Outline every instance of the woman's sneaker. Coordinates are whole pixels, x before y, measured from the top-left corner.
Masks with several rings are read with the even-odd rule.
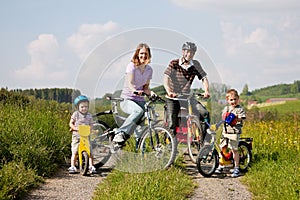
[[[74,166],[72,166],[68,168],[69,173],[72,174],[76,173],[77,172],[77,168]]]
[[[240,172],[238,168],[234,168],[233,172],[231,176],[232,177],[234,178],[240,176]]]
[[[113,140],[113,142],[115,142],[120,143],[125,141],[126,138],[124,133],[122,132],[117,133],[114,137]]]

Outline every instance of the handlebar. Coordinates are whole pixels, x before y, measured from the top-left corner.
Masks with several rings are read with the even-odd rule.
[[[218,131],[218,128],[225,122],[222,120],[221,119],[218,123],[214,124],[209,124],[207,121],[206,124],[209,128],[208,130],[211,130],[206,133],[210,134],[214,133],[217,129]]]
[[[112,110],[105,110],[107,111],[100,112],[93,115],[93,117],[97,117],[103,115],[112,114],[113,113]]]
[[[159,96],[157,94],[149,95],[144,92],[143,93],[142,91],[141,96],[147,96],[148,98],[151,102],[160,101],[164,103],[165,103],[165,100],[163,99]],[[138,95],[140,94],[136,91],[134,92],[132,93]]]
[[[166,98],[174,100],[182,101],[186,101],[190,99],[191,97],[196,96],[194,97],[199,97],[204,98],[204,95],[201,93],[183,93],[179,94],[175,97],[170,97],[167,95],[166,94]]]
[[[123,101],[124,99],[125,98],[118,97],[114,97],[114,98],[111,96],[106,96],[106,99],[110,101]]]

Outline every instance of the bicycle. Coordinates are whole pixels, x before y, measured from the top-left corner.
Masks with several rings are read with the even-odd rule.
[[[153,95],[151,96],[143,93],[143,95],[147,96],[149,101],[145,105],[145,117],[141,120],[146,120],[147,124],[143,129],[138,147],[139,151],[143,158],[147,155],[147,160],[157,169],[165,169],[169,167],[174,161],[176,156],[177,148],[177,140],[170,129],[163,123],[159,119],[159,114],[155,110],[156,103],[159,102],[165,103],[165,100],[157,95]]]
[[[121,163],[129,162],[129,160],[137,160],[137,156],[140,155],[143,161],[141,164],[141,168],[146,167],[144,161],[146,160],[150,162],[157,168],[167,168],[175,161],[176,153],[177,141],[169,128],[160,123],[159,114],[155,112],[155,107],[158,102],[165,102],[159,95],[151,96],[144,94],[142,95],[147,96],[148,100],[145,105],[145,114],[136,125],[140,125],[146,123],[146,125],[142,127],[140,138],[131,139],[130,138],[122,145],[112,143],[115,133],[115,129],[112,130],[104,121],[97,121],[99,127],[103,127],[101,133],[94,137],[93,141],[97,144],[102,145],[102,149],[110,149],[110,152],[105,151],[102,162],[98,165],[96,164],[97,167],[104,164],[104,161],[107,161],[113,152],[114,158]],[[108,114],[113,114],[115,120],[117,124],[121,124],[127,119],[118,113],[118,104],[124,99],[118,98],[106,97],[111,102],[112,106],[111,110],[105,111],[94,115],[97,116]],[[147,164],[147,169],[141,169],[148,171],[155,170],[148,165]],[[122,166],[123,170],[130,170],[130,164],[127,169]],[[118,150],[123,150],[122,153]],[[125,151],[130,153],[124,153]]]
[[[111,129],[109,125],[108,125],[104,122],[105,121],[97,120],[95,124],[93,126],[93,131],[90,136],[90,142],[93,158],[94,163],[94,167],[97,169],[101,167],[108,161],[111,156],[110,146],[111,142],[111,137],[106,133]],[[113,113],[109,110],[110,111],[106,111],[98,113],[93,116],[109,115]]]
[[[220,147],[217,143],[216,138],[216,132],[220,126],[225,123],[221,121],[214,125],[208,124],[209,128],[207,131],[207,134],[212,136],[209,141],[205,142],[205,144],[200,150],[197,159],[197,168],[200,174],[205,177],[209,177],[213,175],[219,165],[219,162],[222,162],[226,166],[232,167],[234,164],[233,156],[231,151],[228,153],[223,152]],[[253,138],[241,138],[238,144],[239,158],[240,156],[239,164],[239,168],[242,173],[245,173],[248,169],[252,160],[252,146]],[[221,159],[219,156],[221,153]]]
[[[203,95],[199,93],[192,93],[190,94],[182,94],[177,97],[174,98],[168,97],[167,98],[184,102],[187,102],[188,106],[187,108],[181,107],[179,112],[178,119],[180,122],[178,127],[176,127],[177,139],[178,139],[180,143],[186,143],[188,148],[188,153],[190,158],[193,163],[196,163],[198,153],[203,144],[204,138],[204,133],[203,135],[205,124],[204,122],[200,121],[198,116],[194,115],[191,102],[192,97],[202,97],[203,99]],[[167,109],[165,106],[165,118],[164,120],[167,126]]]
[[[88,171],[89,167],[89,159],[91,155],[90,148],[89,136],[91,131],[91,127],[88,125],[78,125],[78,132],[80,136],[80,141],[78,149],[79,165],[81,174],[84,175],[86,175]]]

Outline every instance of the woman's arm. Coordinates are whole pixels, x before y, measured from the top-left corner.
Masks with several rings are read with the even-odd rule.
[[[134,83],[134,74],[132,73],[127,73],[127,77],[128,85],[129,88],[132,92],[132,94],[135,90],[136,92],[136,89]]]
[[[151,93],[150,88],[149,90],[150,80],[147,80],[147,82],[143,87],[144,92],[148,95],[152,94]]]

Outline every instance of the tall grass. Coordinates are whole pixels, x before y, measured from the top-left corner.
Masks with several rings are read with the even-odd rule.
[[[294,114],[292,117],[286,116],[276,120],[257,122],[247,122],[244,127],[244,135],[254,137],[253,152],[254,161],[250,170],[246,175],[243,181],[248,184],[249,187],[254,196],[254,199],[300,199],[300,144],[300,138],[299,134],[300,130],[300,121],[295,120],[295,116],[300,116],[299,114]]]
[[[20,195],[28,190],[42,180],[42,177],[47,177],[52,175],[56,171],[58,163],[63,163],[65,159],[70,153],[70,134],[68,132],[68,125],[69,116],[68,105],[58,103],[53,101],[34,100],[26,106],[20,106],[13,104],[4,104],[0,103],[0,172],[1,179],[0,184],[0,199],[11,199],[20,197]]]

